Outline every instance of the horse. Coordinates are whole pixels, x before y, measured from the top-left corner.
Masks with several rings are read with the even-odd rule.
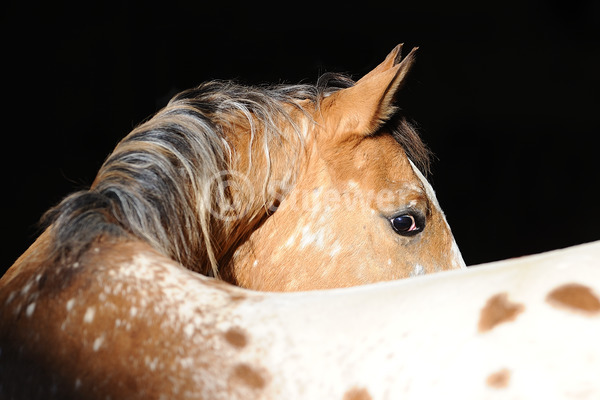
[[[163,390],[154,385],[150,392],[143,390],[151,373],[170,357],[176,361],[168,375],[155,376],[160,387],[177,378],[180,368],[211,360],[201,357],[184,358],[191,344],[205,337],[199,334],[205,324],[197,298],[212,299],[210,307],[218,311],[208,324],[233,324],[230,301],[248,305],[266,297],[253,291],[270,292],[334,289],[413,277],[432,272],[467,268],[428,179],[429,151],[394,102],[414,60],[415,48],[403,59],[400,44],[377,67],[356,82],[340,74],[324,74],[315,85],[281,85],[249,88],[229,81],[212,81],[178,94],[152,118],[137,127],[119,143],[101,167],[90,189],[71,194],[43,216],[44,232],[0,279],[1,328],[0,335],[1,393],[3,397],[46,398],[50,396],[131,397],[144,392],[144,397],[186,397],[180,390],[195,390],[187,380],[191,375],[180,378],[189,383]],[[233,378],[255,387],[266,385],[264,377],[242,362]],[[246,336],[232,326],[225,337],[234,348],[246,347]],[[192,375],[196,386],[212,375]],[[65,361],[74,356],[75,364]]]
[[[245,288],[268,291],[308,290],[351,286],[418,275],[465,265],[436,197],[424,175],[428,169],[428,150],[393,102],[414,60],[414,49],[402,60],[400,44],[389,54],[386,60],[356,83],[336,73],[323,76],[315,86],[244,87],[231,82],[213,81],[176,95],[165,108],[126,136],[102,165],[90,189],[70,195],[44,216],[46,231],[11,268],[3,279],[5,284],[25,268],[75,268],[90,250],[124,241],[140,241],[195,272],[219,278]],[[36,260],[46,267],[30,267],[33,252]]]
[[[106,162],[89,192],[72,195],[46,216],[51,225],[0,280],[0,398],[5,399],[199,399],[322,399],[365,400],[458,397],[468,400],[509,398],[592,399],[600,397],[600,260],[600,242],[532,256],[464,269],[445,224],[433,192],[416,165],[424,168],[423,148],[402,121],[400,131],[390,131],[391,100],[409,62],[398,62],[398,48],[365,79],[341,89],[285,89],[255,92],[244,101],[223,93],[221,84],[211,83],[206,89],[223,109],[201,102],[195,92],[181,95],[154,119],[134,131]],[[381,229],[393,230],[398,253],[409,258],[408,250],[427,249],[430,241],[450,254],[449,270],[420,276],[445,259],[439,254],[421,257],[419,264],[401,263],[396,274],[414,278],[389,281],[377,268],[375,253],[365,259],[364,281],[381,281],[347,288],[359,281],[355,258],[367,254],[365,243],[346,240],[359,231],[362,242],[380,241],[385,255],[387,237],[368,230],[364,214],[379,218]],[[334,273],[297,275],[294,282],[283,272],[266,285],[241,272],[246,264],[258,270],[271,252],[273,264],[292,269],[326,265],[322,260],[350,262],[349,268]],[[397,198],[386,193],[392,207],[373,212],[375,204],[384,202],[370,194],[357,200],[356,195],[391,178],[389,173],[405,172],[386,184],[405,193]],[[350,211],[361,213],[365,225],[349,226],[349,236],[338,236],[327,219],[340,219]],[[367,119],[357,111],[343,116],[338,108],[371,106]],[[296,134],[288,138],[279,128],[265,136],[264,131],[285,123]],[[232,132],[244,126],[244,137],[214,136],[215,132]],[[325,287],[335,284],[340,288],[282,293],[286,290]],[[211,124],[219,116],[228,116],[219,131]],[[325,218],[321,222],[309,209],[316,205]],[[231,235],[231,249],[215,239]],[[222,165],[244,167],[214,174]],[[275,241],[268,251],[258,249],[267,240]],[[264,103],[266,93],[277,97],[276,102]],[[189,180],[202,172],[208,181]],[[235,121],[223,110],[240,112]],[[277,256],[281,243],[288,257]],[[330,245],[330,233],[341,246]],[[192,131],[204,132],[198,137],[187,134]],[[424,236],[435,229],[438,236]]]

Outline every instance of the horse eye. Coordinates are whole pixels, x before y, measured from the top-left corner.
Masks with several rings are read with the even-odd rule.
[[[409,214],[403,214],[390,219],[390,222],[394,231],[400,235],[407,236],[411,236],[415,235],[419,233],[423,230],[424,226],[424,221],[422,221],[422,218]]]

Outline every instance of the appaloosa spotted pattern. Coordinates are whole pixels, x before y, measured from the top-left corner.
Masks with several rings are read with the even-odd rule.
[[[13,277],[10,291],[0,290],[1,324],[12,328],[0,330],[0,398],[30,399],[73,398],[100,399],[316,399],[406,399],[443,398],[453,395],[475,400],[514,398],[595,399],[600,392],[600,349],[595,345],[600,334],[600,316],[596,303],[600,286],[600,243],[456,272],[447,272],[400,281],[339,290],[281,294],[248,291],[192,273],[141,243],[98,243],[99,252],[93,252],[76,267],[69,282],[58,293],[51,282],[63,272],[40,266]],[[105,245],[111,249],[111,262],[96,262]]]
[[[342,87],[244,88],[238,85],[214,82],[178,95],[168,106],[122,141],[101,170],[91,189],[70,196],[49,214],[51,225],[0,280],[0,399],[300,399],[385,400],[459,397],[465,400],[508,399],[600,399],[600,243],[465,270],[460,253],[429,183],[414,163],[426,164],[426,149],[392,103],[413,59],[413,52],[402,60],[399,46],[377,67],[355,84],[345,78]],[[305,212],[292,200],[310,192],[321,199],[333,191],[342,201]],[[247,179],[258,191],[251,193],[225,185],[220,172],[234,165],[230,172],[249,171]],[[257,292],[249,289],[306,290],[376,283],[352,288],[293,293]],[[365,202],[345,201],[380,190],[391,203],[368,195]],[[196,272],[211,273],[247,288],[241,288]],[[283,191],[282,181],[296,183]],[[204,178],[217,173],[217,183]],[[304,168],[289,168],[304,160]],[[422,273],[456,269],[426,276]]]

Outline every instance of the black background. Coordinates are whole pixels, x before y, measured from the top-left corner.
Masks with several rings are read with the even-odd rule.
[[[437,156],[431,178],[468,265],[539,252],[600,239],[598,144],[600,129],[600,3],[591,1],[548,2],[539,0],[473,4],[420,2],[347,3],[343,6],[281,2],[269,7],[246,3],[163,2],[159,3],[105,2],[8,2],[1,11],[2,77],[2,190],[3,212],[2,269],[8,267],[37,236],[36,223],[44,211],[72,191],[89,186],[101,164],[120,138],[166,103],[174,93],[210,79],[236,79],[244,83],[314,82],[323,71],[347,72],[357,79],[382,60],[397,43],[420,47],[417,63],[401,96],[400,105],[419,125],[422,136]]]

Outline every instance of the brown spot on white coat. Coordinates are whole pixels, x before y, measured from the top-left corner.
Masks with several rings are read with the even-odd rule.
[[[481,333],[488,332],[499,324],[515,320],[519,313],[523,312],[524,308],[523,304],[513,303],[510,302],[506,293],[500,293],[489,298],[485,305],[481,310],[478,327],[478,331]]]
[[[252,389],[262,389],[266,386],[266,381],[260,371],[253,367],[247,364],[238,364],[233,370],[230,379],[232,383],[238,383],[243,385]]]
[[[486,380],[486,385],[493,388],[498,389],[502,389],[507,387],[509,383],[510,379],[511,373],[508,369],[505,368],[489,375]]]
[[[226,341],[234,347],[239,349],[244,348],[247,344],[247,338],[245,333],[241,329],[237,328],[230,328],[224,335]]]
[[[356,387],[347,391],[344,395],[343,400],[371,400],[372,398],[368,391],[364,388],[356,388]]]
[[[564,308],[588,314],[595,314],[600,313],[600,301],[598,298],[589,287],[576,283],[570,283],[558,287],[553,290],[547,295],[546,300],[550,304],[559,308]]]

